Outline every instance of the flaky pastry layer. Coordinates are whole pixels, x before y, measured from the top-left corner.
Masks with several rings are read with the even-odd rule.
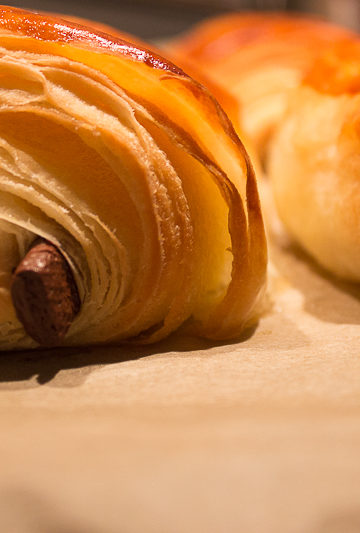
[[[110,35],[53,17],[2,7],[0,14],[0,349],[35,347],[15,316],[10,295],[11,273],[36,236],[42,237],[58,246],[71,266],[81,298],[81,308],[63,343],[69,345],[124,341],[152,342],[164,337],[185,323],[192,332],[209,338],[224,339],[238,336],[244,328],[257,318],[265,283],[266,244],[254,173],[246,152],[221,108],[206,90],[169,62],[149,51]]]

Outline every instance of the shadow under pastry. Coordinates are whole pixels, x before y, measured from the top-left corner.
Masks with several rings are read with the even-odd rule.
[[[160,355],[179,357],[186,356],[191,352],[207,353],[209,349],[225,344],[218,342],[212,342],[201,338],[184,335],[180,331],[157,343],[143,346],[134,344],[85,346],[66,348],[44,348],[37,350],[6,352],[0,353],[0,390],[15,390],[28,389],[51,383],[55,386],[69,388],[82,385],[90,374],[101,366],[119,364]],[[230,346],[236,343],[245,341],[252,336],[257,326],[255,326],[245,331],[240,338],[228,343]]]

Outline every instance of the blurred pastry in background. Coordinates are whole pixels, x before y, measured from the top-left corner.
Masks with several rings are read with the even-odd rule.
[[[205,21],[194,28],[188,33],[169,43],[167,49],[173,60],[181,65],[191,66],[192,74],[198,72],[197,78],[206,77],[232,96],[232,107],[224,105],[237,131],[251,142],[250,149],[254,145],[260,157],[264,159],[272,132],[286,109],[289,92],[299,84],[314,58],[335,41],[339,41],[352,37],[352,33],[348,30],[309,16],[291,15],[283,13],[234,13]],[[222,103],[221,95],[217,95]]]
[[[336,45],[321,58],[315,61],[303,83],[292,93],[288,109],[272,140],[269,157],[269,174],[279,214],[290,234],[324,267],[337,276],[353,281],[360,281],[360,40]]]

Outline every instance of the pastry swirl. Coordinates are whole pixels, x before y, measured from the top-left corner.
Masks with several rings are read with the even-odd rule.
[[[10,294],[11,274],[36,238],[42,238],[56,246],[70,266],[78,291],[81,307],[61,344],[68,345],[125,341],[155,342],[185,323],[195,334],[216,339],[233,338],[257,318],[266,275],[266,244],[254,173],[246,152],[221,108],[209,93],[181,70],[156,54],[121,39],[57,18],[2,6],[0,15],[0,349],[16,349],[37,346],[16,317]]]

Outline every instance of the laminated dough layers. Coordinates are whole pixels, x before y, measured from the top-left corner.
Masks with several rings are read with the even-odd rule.
[[[63,341],[64,345],[118,342],[131,339],[140,342],[154,342],[185,324],[191,333],[215,339],[235,338],[259,317],[266,276],[266,243],[254,172],[246,152],[222,109],[209,93],[180,69],[154,53],[116,37],[54,17],[2,6],[0,15],[0,349],[17,349],[37,346],[17,319],[10,293],[12,272],[37,237],[41,237],[57,246],[70,266],[78,288],[81,308]]]

